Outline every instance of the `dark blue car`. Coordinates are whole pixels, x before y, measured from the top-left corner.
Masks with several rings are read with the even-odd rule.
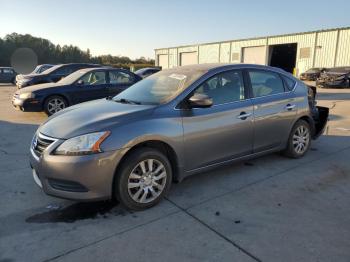
[[[69,106],[83,102],[107,97],[114,96],[140,80],[140,77],[127,70],[122,69],[104,68],[88,68],[86,69],[82,69],[71,74],[56,83],[48,83],[31,86],[17,91],[13,97],[12,102],[15,108],[24,111],[30,111],[32,112],[45,111],[49,116]]]

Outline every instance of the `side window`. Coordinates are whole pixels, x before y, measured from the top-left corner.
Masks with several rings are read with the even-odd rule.
[[[296,83],[297,82],[288,77],[284,76],[281,77],[284,79],[286,86],[290,91],[293,90],[294,87]]]
[[[98,85],[105,84],[106,82],[106,75],[104,71],[99,71],[101,72],[91,72],[86,74],[82,77],[79,79],[82,80],[84,83],[84,85]]]
[[[216,105],[232,102],[243,100],[245,99],[243,79],[241,71],[227,71],[229,72],[220,73],[212,77],[199,86],[195,91],[195,93],[205,94],[209,96],[209,97],[213,99],[213,104]]]
[[[13,70],[8,68],[4,68],[3,71],[4,74],[13,74]]]
[[[39,71],[39,73],[41,73],[45,71],[51,67],[49,66],[42,66]]]
[[[68,67],[67,66],[63,66],[65,67],[62,67],[58,69],[54,72],[54,75],[67,75],[71,73]]]
[[[253,95],[255,97],[260,97],[269,95],[282,93],[285,92],[283,82],[281,78],[277,73],[266,71],[249,71],[249,74],[252,87]]]
[[[129,74],[124,72],[118,71],[110,71],[109,74],[110,83],[113,84],[129,84],[134,82],[134,78]]]

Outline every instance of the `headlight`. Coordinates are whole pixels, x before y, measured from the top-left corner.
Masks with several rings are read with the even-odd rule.
[[[21,93],[23,94],[19,94],[19,98],[22,99],[33,98],[36,96],[32,93]]]
[[[100,148],[101,143],[107,138],[110,133],[110,131],[106,131],[104,132],[100,132],[92,133],[75,137],[67,140],[60,145],[55,151],[54,153],[57,155],[84,155],[98,153],[103,151]]]

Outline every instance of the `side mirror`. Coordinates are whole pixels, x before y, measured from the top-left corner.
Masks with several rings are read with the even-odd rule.
[[[78,80],[76,84],[80,86],[80,85],[84,85],[84,81],[82,80]]]
[[[199,93],[195,94],[191,97],[190,97],[188,101],[191,108],[207,108],[212,106],[213,104],[213,100],[208,96],[204,94],[197,94]]]

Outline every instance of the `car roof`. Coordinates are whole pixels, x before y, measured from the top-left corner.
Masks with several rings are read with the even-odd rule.
[[[125,71],[123,72],[133,73],[128,70],[120,68],[106,67],[105,67],[99,66],[101,67],[85,68],[79,70],[77,71],[83,72],[87,72],[99,70],[100,71],[114,70]]]
[[[189,65],[173,68],[174,69],[178,68],[184,70],[205,71],[211,71],[223,69],[240,69],[244,68],[272,70],[277,72],[286,74],[287,73],[285,70],[275,67],[268,66],[264,65],[250,64],[239,63],[241,64],[219,63],[209,63],[205,64],[199,64]],[[164,69],[167,70],[169,69]]]

